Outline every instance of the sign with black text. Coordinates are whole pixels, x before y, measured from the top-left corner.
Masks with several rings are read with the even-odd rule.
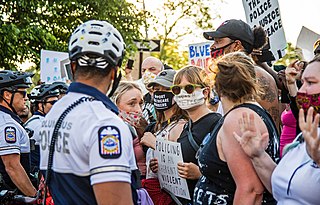
[[[155,156],[158,160],[158,177],[160,184],[161,188],[165,188],[176,196],[191,200],[190,197],[186,179],[179,177],[177,166],[178,162],[183,162],[181,146],[180,143],[168,141],[157,137],[155,149]]]
[[[258,26],[262,26],[266,32],[267,36],[269,37],[270,47],[273,54],[276,59],[277,60],[281,58],[285,55],[285,50],[287,44],[283,27],[280,14],[280,10],[278,0],[243,0],[243,4],[246,16],[247,23],[252,27]]]

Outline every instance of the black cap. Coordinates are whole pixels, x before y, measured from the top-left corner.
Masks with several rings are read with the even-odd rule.
[[[223,22],[216,30],[216,31],[205,32],[203,33],[204,37],[208,40],[213,40],[213,38],[221,38],[228,37],[235,40],[239,40],[244,41],[251,45],[255,44],[254,43],[254,35],[253,31],[249,25],[241,20],[231,19]]]

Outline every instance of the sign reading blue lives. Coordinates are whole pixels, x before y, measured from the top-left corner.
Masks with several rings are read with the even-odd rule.
[[[14,127],[8,126],[10,127],[6,127],[4,133],[5,131],[5,139],[7,143],[15,143],[16,141],[16,128]]]
[[[99,152],[101,157],[106,159],[110,159],[119,158],[121,154],[121,139],[120,132],[118,128],[114,126],[104,126],[99,129],[98,134]]]

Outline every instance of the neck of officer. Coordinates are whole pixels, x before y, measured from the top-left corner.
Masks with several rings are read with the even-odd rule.
[[[12,108],[2,99],[0,103],[0,105],[8,109],[13,112]]]
[[[81,83],[82,83],[95,88],[97,89],[104,94],[106,94],[108,92],[109,88],[111,85],[111,80],[109,75],[104,78],[98,80],[94,78],[87,79],[89,78],[85,78],[77,77],[79,78],[75,81]]]

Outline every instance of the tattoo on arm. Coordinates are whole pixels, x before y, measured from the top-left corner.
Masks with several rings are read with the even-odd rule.
[[[275,90],[271,87],[269,82],[264,76],[260,76],[258,79],[259,84],[261,87],[264,93],[261,95],[260,96],[260,97],[262,101],[266,101],[270,103],[274,102],[277,98],[277,94]]]

